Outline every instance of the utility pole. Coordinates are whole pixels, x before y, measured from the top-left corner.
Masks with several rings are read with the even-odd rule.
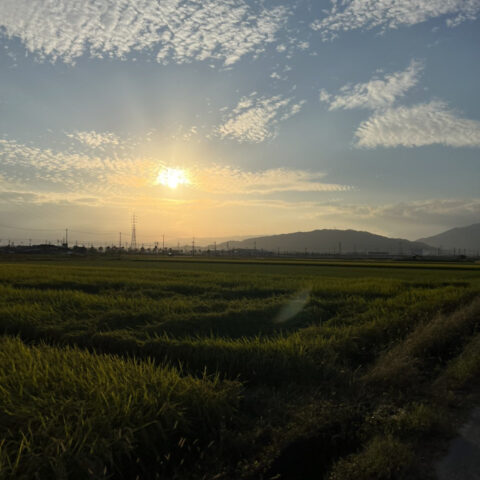
[[[195,254],[195,240],[193,237],[192,242],[192,256],[196,255]]]
[[[65,231],[66,235],[65,233],[65,246],[68,250],[68,228],[66,228]]]
[[[165,236],[163,233],[162,238],[162,251],[166,250],[165,249]]]
[[[215,240],[214,245],[214,254],[216,257],[217,249],[217,244]]]
[[[119,249],[123,248],[122,247],[122,232],[119,232]]]

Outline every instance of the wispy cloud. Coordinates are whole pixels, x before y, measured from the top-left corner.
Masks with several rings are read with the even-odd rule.
[[[477,222],[480,214],[480,198],[458,199],[433,199],[411,202],[405,202],[373,208],[371,213],[392,219],[408,221],[414,221],[420,223],[454,225],[462,225]]]
[[[98,197],[87,197],[73,193],[43,192],[25,191],[8,190],[0,192],[0,204],[11,204],[19,206],[55,204],[69,204],[95,206],[100,206],[101,204]]]
[[[113,133],[109,132],[82,131],[81,131],[80,132],[66,133],[67,137],[74,139],[81,143],[93,148],[98,147],[105,144],[118,145],[120,142],[119,137]]]
[[[195,180],[198,188],[213,193],[222,194],[265,195],[278,192],[301,192],[344,191],[351,190],[352,186],[328,183],[321,180],[325,178],[325,173],[281,168],[262,170],[254,172],[243,170],[229,166],[213,166],[198,170],[195,174]]]
[[[255,92],[249,96],[242,98],[238,104],[228,115],[225,121],[221,126],[217,127],[217,133],[222,138],[232,138],[242,142],[260,143],[269,138],[275,137],[276,133],[276,127],[280,121],[286,120],[300,111],[305,101],[296,102],[291,98],[286,98],[280,95],[269,97],[257,96],[259,95]]]
[[[159,189],[164,188],[155,183],[159,170],[166,165],[160,165],[157,158],[149,157],[135,157],[130,153],[108,152],[96,150],[81,154],[73,154],[67,151],[56,151],[23,144],[10,140],[0,139],[0,178],[3,191],[17,192],[12,198],[27,201],[27,197],[22,196],[22,192],[36,193],[36,198],[29,200],[35,203],[58,202],[62,198],[71,202],[88,198],[90,203],[123,205],[144,203],[144,205],[158,205]],[[189,181],[189,185],[183,188],[182,203],[177,198],[173,206],[196,199],[224,199],[233,195],[237,198],[263,198],[267,195],[282,192],[338,192],[352,190],[351,186],[326,182],[324,173],[284,168],[250,171],[227,165],[204,164],[190,166],[184,165]],[[168,195],[166,189],[161,197],[163,205]]]
[[[412,60],[406,70],[386,75],[382,78],[374,78],[367,82],[342,87],[339,94],[333,95],[322,89],[319,96],[320,101],[329,104],[329,110],[363,108],[375,111],[369,118],[361,123],[355,132],[356,146],[369,148],[406,146],[411,147],[439,144],[455,147],[480,147],[480,121],[462,118],[444,102],[439,100],[408,106],[394,106],[395,102],[418,83],[424,65],[416,60]]]
[[[433,198],[417,201],[390,203],[379,205],[360,203],[339,202],[326,200],[313,203],[299,203],[296,208],[303,218],[308,219],[308,225],[322,224],[322,228],[359,229],[394,237],[417,239],[422,236],[428,236],[456,226],[462,226],[477,223],[480,213],[480,198]],[[288,211],[289,206],[285,204],[285,210]],[[277,208],[283,208],[280,203]]]
[[[378,205],[332,201],[331,200],[290,202],[282,200],[268,198],[246,198],[218,200],[214,208],[243,209],[248,211],[253,208],[266,212],[270,212],[273,218],[290,218],[298,228],[309,230],[316,228],[330,228],[367,230],[372,232],[394,237],[417,239],[421,236],[427,236],[457,226],[462,226],[478,222],[480,211],[480,198],[450,198],[442,199],[434,198],[417,201],[393,203]]]
[[[433,198],[419,201],[392,203],[381,205],[358,204],[354,205],[348,204],[325,204],[326,209],[321,209],[323,214],[356,217],[363,219],[380,219],[399,222],[409,222],[435,224],[445,223],[447,225],[473,223],[478,220],[478,216],[480,213],[480,198],[449,198],[443,199]]]
[[[1,0],[0,5],[0,25],[7,36],[19,38],[30,52],[52,61],[61,60],[69,64],[85,54],[98,58],[110,57],[123,58],[131,52],[147,52],[163,63],[173,62],[182,63],[212,59],[231,65],[248,53],[258,54],[264,50],[266,45],[275,41],[278,32],[286,22],[289,12],[287,8],[280,6],[267,9],[261,6],[253,7],[242,0],[205,0],[201,2],[190,0],[87,0],[83,1],[61,0]]]
[[[427,103],[419,104],[409,107],[403,107],[392,108],[375,113],[367,120],[361,123],[355,134],[358,146],[372,148],[379,146],[390,147],[404,146],[409,147],[414,147],[437,144],[455,147],[480,147],[480,121],[462,118],[442,101],[434,101]]]
[[[375,229],[382,228],[387,235],[411,238],[415,240],[422,236],[429,236],[446,230],[455,227],[477,223],[480,213],[480,198],[476,198],[434,198],[417,201],[393,203],[379,206],[369,205],[344,205],[335,207],[327,217],[336,218],[343,218],[353,226],[355,221],[364,227]]]
[[[54,188],[59,191],[80,192],[95,192],[101,195],[128,186],[146,185],[150,178],[154,176],[158,167],[152,159],[140,158],[134,158],[129,155],[122,156],[116,155],[92,155],[66,152],[19,143],[13,140],[0,139],[0,158],[2,166],[2,175],[5,181],[23,185],[34,183],[41,187]]]
[[[472,20],[476,19],[480,10],[480,0],[474,0],[348,0],[340,1],[332,0],[332,7],[325,17],[314,21],[310,26],[315,30],[320,31],[324,40],[335,38],[341,32],[359,29],[369,30],[378,27],[383,31],[389,29],[394,29],[404,26],[409,26],[424,22],[433,18],[446,17],[447,26],[453,27],[467,20]]]
[[[407,68],[403,71],[396,72],[386,75],[382,78],[372,78],[369,82],[343,86],[340,90],[341,94],[331,95],[323,89],[320,93],[320,101],[329,104],[329,110],[346,109],[365,108],[373,110],[390,106],[399,98],[405,95],[407,91],[417,84],[421,73],[423,69],[423,63],[416,60],[412,60]]]

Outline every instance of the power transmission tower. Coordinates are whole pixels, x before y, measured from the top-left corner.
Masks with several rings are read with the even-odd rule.
[[[132,216],[132,220],[131,239],[130,247],[132,250],[136,250],[137,247],[136,242],[136,217],[134,213]]]

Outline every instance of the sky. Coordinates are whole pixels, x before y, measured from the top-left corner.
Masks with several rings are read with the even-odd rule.
[[[128,243],[133,212],[137,219],[137,244],[165,240],[168,246],[189,238],[222,239],[329,228],[366,230],[389,236],[414,239],[480,221],[480,0],[202,0],[0,0],[0,243],[57,240],[68,227],[71,239],[81,242],[118,242],[120,232]]]

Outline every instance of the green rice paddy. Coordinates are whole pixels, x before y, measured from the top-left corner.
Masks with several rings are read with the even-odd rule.
[[[477,399],[480,373],[480,265],[451,264],[278,261],[221,261],[139,258],[4,258],[0,261],[0,478],[28,479],[203,479],[354,479],[428,478],[431,467],[460,419]]]

